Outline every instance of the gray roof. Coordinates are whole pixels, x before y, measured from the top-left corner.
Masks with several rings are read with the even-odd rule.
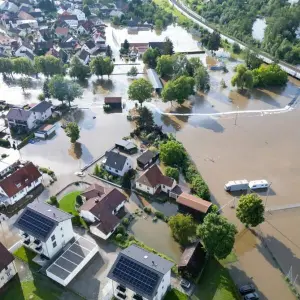
[[[89,57],[90,54],[85,50],[84,49],[82,50],[81,51],[78,56],[81,60],[85,61],[87,57]]]
[[[127,150],[138,148],[137,147],[133,142],[125,140],[121,140],[116,143],[115,144],[116,146],[120,146]]]
[[[93,49],[96,45],[95,44],[92,40],[90,40],[85,43],[85,44],[89,49]]]
[[[15,227],[42,241],[46,242],[56,227],[59,223],[72,218],[73,216],[55,207],[45,203],[41,202],[35,202],[28,205],[23,211],[15,223]]]
[[[108,167],[110,167],[120,171],[122,171],[127,160],[127,157],[118,153],[110,151],[106,153],[106,160],[105,165]]]
[[[46,101],[42,101],[30,109],[32,111],[42,113],[46,112],[48,109],[52,107],[52,104],[50,102]]]
[[[150,81],[154,89],[162,89],[163,87],[158,75],[154,69],[147,69],[147,74]]]
[[[149,252],[135,245],[132,245],[120,252],[114,264],[108,274],[107,277],[119,283],[140,295],[148,299],[154,298],[161,281],[165,274],[170,271],[174,263],[163,258],[151,252]]]
[[[158,155],[158,153],[153,151],[147,150],[138,157],[137,160],[138,161],[143,164],[146,164],[152,159],[156,156]]]
[[[7,115],[7,119],[10,120],[27,121],[31,113],[29,110],[20,109],[16,108],[11,108]]]

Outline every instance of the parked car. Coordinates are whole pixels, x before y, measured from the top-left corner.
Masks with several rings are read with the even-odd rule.
[[[184,288],[189,289],[191,285],[190,282],[184,279],[183,278],[180,282],[180,285]]]
[[[229,192],[230,191],[237,191],[248,190],[248,181],[244,179],[245,180],[242,180],[230,181],[225,184],[224,189]]]
[[[83,172],[76,172],[74,173],[76,176],[83,177],[85,176],[85,173]]]
[[[241,286],[239,289],[240,294],[243,295],[244,295],[255,292],[255,288],[253,284],[248,284]]]
[[[249,183],[249,187],[251,190],[260,189],[268,188],[269,186],[269,184],[267,180],[257,180],[253,181],[250,181]]]
[[[244,300],[258,300],[259,298],[258,294],[255,292],[253,293],[251,293],[244,296]]]

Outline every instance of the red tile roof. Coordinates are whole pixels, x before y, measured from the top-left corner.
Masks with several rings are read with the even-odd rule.
[[[8,251],[4,245],[0,242],[0,272],[4,269],[14,260],[14,256]]]
[[[97,184],[93,184],[90,186],[82,193],[80,194],[83,196],[88,200],[92,198],[101,197],[102,195],[111,191],[111,188],[106,188],[101,185]]]
[[[206,214],[209,208],[212,204],[211,202],[204,200],[200,198],[184,192],[177,198],[176,202],[180,204],[184,205],[198,211]]]
[[[38,169],[34,166],[32,162],[31,162],[29,163],[28,163],[23,167],[19,169],[13,173],[9,176],[5,178],[0,182],[0,186],[9,198],[15,195],[26,187],[29,186],[35,181],[42,176]]]
[[[137,182],[150,187],[156,187],[157,185],[162,184],[171,188],[175,181],[174,179],[164,175],[162,173],[158,166],[155,164],[152,166],[146,171],[138,178]]]
[[[56,34],[63,35],[67,35],[69,31],[69,29],[67,28],[61,27],[57,27],[55,31]]]
[[[105,97],[104,101],[105,103],[105,104],[120,103],[121,103],[122,99],[122,97]]]

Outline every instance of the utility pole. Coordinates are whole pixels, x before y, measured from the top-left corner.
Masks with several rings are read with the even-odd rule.
[[[266,209],[266,207],[269,194],[269,191],[272,184],[272,182],[271,182],[268,187],[267,192],[267,193],[264,206],[265,206]]]
[[[237,106],[237,111],[235,117],[235,122],[234,124],[236,127],[237,123],[237,119],[239,111],[239,106]]]

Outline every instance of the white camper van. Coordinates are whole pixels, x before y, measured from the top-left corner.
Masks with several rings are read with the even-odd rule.
[[[242,180],[230,181],[225,184],[224,189],[229,192],[247,190],[248,188],[248,181],[244,179],[245,180]]]
[[[268,188],[269,186],[269,184],[267,180],[253,180],[255,181],[250,181],[249,183],[249,187],[251,190],[260,189]]]

